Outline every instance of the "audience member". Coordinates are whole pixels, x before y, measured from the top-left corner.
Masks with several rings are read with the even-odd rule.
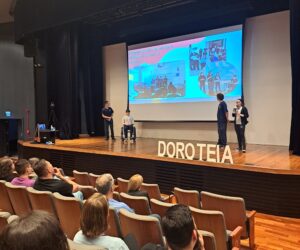
[[[113,207],[116,211],[117,212],[119,212],[120,209],[123,208],[130,212],[134,212],[133,209],[129,208],[129,206],[122,202],[116,201],[118,200],[113,199],[114,181],[113,176],[110,174],[106,173],[106,174],[101,175],[97,178],[96,183],[96,188],[98,192],[106,196],[107,200],[108,200],[109,206]]]
[[[47,160],[41,159],[35,166],[35,171],[38,177],[38,178],[35,182],[33,188],[40,191],[44,191],[57,192],[61,194],[62,195],[70,197],[74,197],[78,199],[83,200],[83,195],[81,191],[79,191],[79,185],[76,183],[63,176],[58,168],[53,167],[50,162],[46,161]],[[54,176],[55,176],[60,179],[55,179]]]
[[[105,196],[99,193],[95,193],[84,203],[81,215],[80,226],[81,224],[81,230],[76,234],[74,238],[74,242],[82,244],[91,245],[98,245],[111,250],[118,250],[120,249],[125,250],[129,250],[127,246],[122,239],[115,237],[108,236],[104,235],[106,230],[108,229],[108,204],[107,200]]]
[[[9,157],[5,157],[0,160],[0,180],[4,180],[5,181],[10,182],[18,175],[14,172],[15,170],[15,166],[12,159],[8,158]]]
[[[202,236],[198,234],[190,209],[184,205],[174,205],[168,209],[165,215],[162,220],[162,228],[167,241],[168,249],[173,250],[204,250],[204,245]]]
[[[34,171],[36,164],[41,160],[39,158],[33,157],[31,158],[28,159],[28,160],[31,165],[31,166],[33,169]]]
[[[30,179],[29,176],[32,174],[33,170],[30,163],[25,159],[21,159],[17,161],[15,165],[16,172],[18,173],[19,177],[16,177],[10,182],[14,185],[20,186],[31,187],[34,185],[35,181],[35,180]]]
[[[9,224],[3,231],[0,236],[0,250],[69,250],[67,239],[61,228],[60,228],[58,220],[53,216],[46,212],[40,211],[33,211],[32,213],[24,217],[20,217]]]
[[[147,191],[140,190],[143,182],[143,177],[141,175],[137,174],[135,175],[134,175],[129,179],[128,186],[128,194],[134,196],[143,196],[149,199],[149,197]]]

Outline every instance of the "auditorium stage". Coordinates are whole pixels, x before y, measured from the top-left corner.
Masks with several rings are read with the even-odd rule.
[[[55,166],[63,167],[67,174],[71,174],[73,169],[100,174],[104,172],[110,172],[116,177],[128,178],[135,173],[140,173],[144,176],[145,182],[159,184],[162,192],[170,193],[175,186],[190,189],[205,190],[227,195],[235,195],[245,197],[247,209],[255,209],[261,212],[273,214],[300,218],[300,157],[290,154],[288,147],[259,145],[248,145],[247,153],[235,152],[236,144],[231,145],[234,164],[225,164],[194,160],[173,159],[165,157],[158,157],[158,139],[139,138],[135,144],[123,143],[119,138],[114,142],[105,140],[101,137],[93,137],[70,140],[57,140],[55,145],[33,144],[29,142],[19,141],[19,155],[26,158],[35,157],[48,159]],[[175,140],[163,140],[167,142]]]
[[[154,160],[176,162],[183,162],[187,164],[211,166],[215,167],[235,169],[261,172],[285,174],[293,174],[300,175],[300,157],[290,154],[288,147],[282,146],[278,146],[256,145],[252,144],[248,145],[247,153],[242,153],[235,151],[237,144],[231,144],[230,147],[231,147],[234,164],[211,163],[203,161],[194,160],[194,161],[178,159],[164,158],[157,156],[158,146],[158,139],[140,138],[135,144],[129,143],[124,143],[119,139],[113,142],[111,140],[107,141],[99,137],[95,137],[91,138],[85,138],[70,140],[56,140],[56,145],[32,144],[29,142],[20,142],[24,147],[39,148],[72,152],[77,152],[93,154],[129,157]],[[175,140],[163,140],[167,142]]]

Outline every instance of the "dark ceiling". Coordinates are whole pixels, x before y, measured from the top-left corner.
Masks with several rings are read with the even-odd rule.
[[[289,0],[125,0],[62,0],[19,0],[16,5],[15,14],[16,40],[21,40],[39,31],[71,23],[78,23],[87,25],[98,31],[104,44],[123,41],[130,43],[141,42],[141,41],[200,31],[202,30],[241,23],[248,17],[271,13],[289,9]]]
[[[136,0],[134,1],[125,1],[117,6],[108,6],[97,13],[86,18],[85,21],[98,26],[115,23],[133,18],[144,16],[152,13],[162,13],[170,18],[179,17],[173,15],[177,12],[185,13],[197,12],[199,16],[211,17],[214,16],[221,16],[227,13],[233,13],[246,10],[250,16],[265,14],[285,10],[289,8],[289,0],[144,0],[140,1]]]

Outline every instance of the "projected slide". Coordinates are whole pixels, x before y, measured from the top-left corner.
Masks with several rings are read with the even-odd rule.
[[[129,47],[128,55],[129,95],[129,100],[130,104],[184,103],[195,102],[210,102],[216,100],[215,95],[219,92],[225,93],[225,98],[233,100],[241,97],[242,93],[242,28],[239,29],[220,33],[181,40],[175,42],[163,43],[158,45],[133,48]]]

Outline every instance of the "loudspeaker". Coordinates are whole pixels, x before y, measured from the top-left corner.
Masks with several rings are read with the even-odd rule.
[[[17,146],[20,122],[22,120],[18,119],[0,119],[0,157],[6,155],[12,155],[17,153]]]

